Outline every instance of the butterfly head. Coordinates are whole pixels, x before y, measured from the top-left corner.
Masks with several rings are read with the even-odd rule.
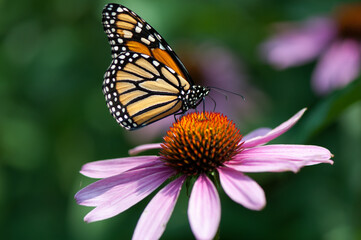
[[[209,94],[210,90],[208,87],[206,87],[198,85],[192,85],[187,92],[185,96],[185,98],[183,102],[183,111],[187,111],[189,109],[193,109],[197,107],[204,98],[206,96]]]

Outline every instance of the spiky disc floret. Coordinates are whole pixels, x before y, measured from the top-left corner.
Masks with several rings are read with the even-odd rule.
[[[227,117],[217,113],[201,112],[203,113],[192,113],[182,117],[180,121],[175,122],[168,132],[164,139],[160,153],[162,160],[169,166],[174,168],[180,173],[190,175],[197,175],[201,173],[209,173],[214,171],[217,167],[222,166],[224,162],[232,159],[235,155],[241,151],[241,142],[242,136],[233,122],[227,119]]]

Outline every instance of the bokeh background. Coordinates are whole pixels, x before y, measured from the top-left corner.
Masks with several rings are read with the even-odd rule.
[[[79,170],[84,163],[97,160],[128,156],[128,150],[145,141],[136,132],[126,133],[109,114],[101,89],[103,75],[110,63],[110,49],[101,25],[101,11],[107,1],[65,0],[43,0],[11,1],[1,0],[0,5],[0,230],[2,239],[130,239],[140,215],[152,195],[125,212],[111,219],[89,224],[83,222],[83,217],[91,208],[76,205],[73,195],[80,189],[93,181],[80,175]],[[268,202],[266,208],[259,212],[251,211],[233,202],[221,190],[222,214],[220,229],[221,239],[321,239],[334,240],[361,239],[361,78],[344,88],[322,97],[315,95],[310,88],[310,78],[315,62],[281,71],[275,70],[260,59],[258,51],[259,45],[272,34],[271,24],[278,21],[301,20],[312,15],[331,12],[338,4],[346,1],[334,0],[321,1],[307,0],[245,0],[207,1],[125,0],[119,2],[136,12],[157,29],[180,56],[195,56],[192,63],[184,62],[191,70],[203,65],[203,77],[217,66],[218,55],[226,54],[233,67],[229,70],[226,63],[219,74],[218,81],[230,71],[235,71],[233,80],[240,83],[240,92],[247,100],[231,97],[227,99],[234,108],[232,119],[244,133],[263,126],[274,127],[287,119],[303,107],[308,107],[306,114],[296,126],[274,142],[320,145],[329,148],[334,155],[334,165],[321,165],[303,168],[299,173],[265,173],[252,175],[265,190]],[[193,239],[187,217],[187,194],[183,190],[162,239]],[[161,129],[146,142],[159,142],[165,131]],[[202,61],[202,55],[214,51],[213,63]],[[222,102],[226,98],[219,98],[216,111],[222,112]]]

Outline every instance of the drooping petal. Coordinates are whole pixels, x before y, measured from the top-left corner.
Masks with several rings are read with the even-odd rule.
[[[229,197],[234,201],[252,210],[261,210],[266,205],[266,200],[264,192],[262,188],[253,180],[247,176],[233,169],[225,167],[219,167],[218,170],[221,184],[224,190]]]
[[[301,167],[311,165],[322,163],[334,164],[331,159],[332,155],[328,149],[322,147],[309,145],[283,145],[269,145],[252,148],[243,150],[240,154],[236,155],[233,159],[226,164],[229,167],[242,172],[273,172],[290,171],[297,172]]]
[[[146,167],[128,171],[122,174],[100,180],[80,190],[75,196],[78,204],[88,206],[96,206],[96,208],[86,215],[84,219],[87,222],[91,222],[101,220],[112,217],[126,210],[130,207],[137,203],[147,196],[163,183],[167,179],[175,173],[173,169],[165,166],[155,166],[151,167]]]
[[[243,143],[242,148],[247,148],[254,147],[259,145],[264,144],[276,138],[281,135],[287,131],[299,120],[306,110],[306,108],[304,108],[297,113],[288,120],[272,130],[268,132],[264,135],[255,137],[247,140]]]
[[[147,144],[141,145],[129,150],[128,153],[130,155],[135,155],[140,153],[144,151],[155,149],[157,149],[161,148],[161,143],[155,143],[153,144]]]
[[[189,201],[188,212],[188,216],[191,228],[194,235],[197,239],[213,239],[217,231],[219,226],[221,213],[220,200],[216,189],[213,183],[208,178],[205,174],[201,174],[196,181],[193,187],[191,195]]]
[[[170,183],[156,194],[153,198],[149,203],[143,212],[138,222],[132,240],[141,239],[139,240],[147,239],[159,239],[163,233],[165,229],[170,217],[172,213],[180,192],[183,183],[186,178],[183,176]]]
[[[157,162],[161,163],[158,156],[140,156],[138,157],[130,157],[114,159],[104,160],[92,162],[85,164],[81,169],[80,173],[88,177],[95,178],[104,178],[120,174],[126,171],[141,165],[149,163],[150,164],[154,163],[155,165]]]
[[[312,86],[316,93],[321,94],[326,94],[335,89],[342,88],[350,82],[354,80],[359,74],[361,66],[361,44],[355,40],[349,39],[339,40],[332,45],[323,55],[316,67],[315,71],[312,78]]]
[[[336,34],[336,25],[330,18],[312,18],[298,25],[296,23],[287,25],[289,26],[261,46],[261,53],[265,60],[276,67],[281,69],[302,64],[311,60],[318,56],[324,48]]]
[[[263,136],[270,132],[273,129],[269,128],[257,128],[259,129],[253,130],[253,131],[249,133],[244,136],[243,135],[242,141],[246,141],[256,137]]]

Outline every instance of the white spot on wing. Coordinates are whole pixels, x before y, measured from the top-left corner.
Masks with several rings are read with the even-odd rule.
[[[132,38],[133,37],[133,33],[131,31],[123,30],[124,38]]]
[[[142,29],[140,27],[136,26],[135,31],[138,33],[140,33]]]
[[[159,43],[159,48],[162,50],[166,50],[163,45]]]
[[[166,66],[168,70],[174,74],[175,74],[175,71],[171,68],[167,66]]]
[[[148,45],[150,44],[150,41],[149,40],[142,37],[141,40],[142,42]]]
[[[154,42],[155,40],[155,38],[151,35],[149,35],[148,38],[151,42]]]

